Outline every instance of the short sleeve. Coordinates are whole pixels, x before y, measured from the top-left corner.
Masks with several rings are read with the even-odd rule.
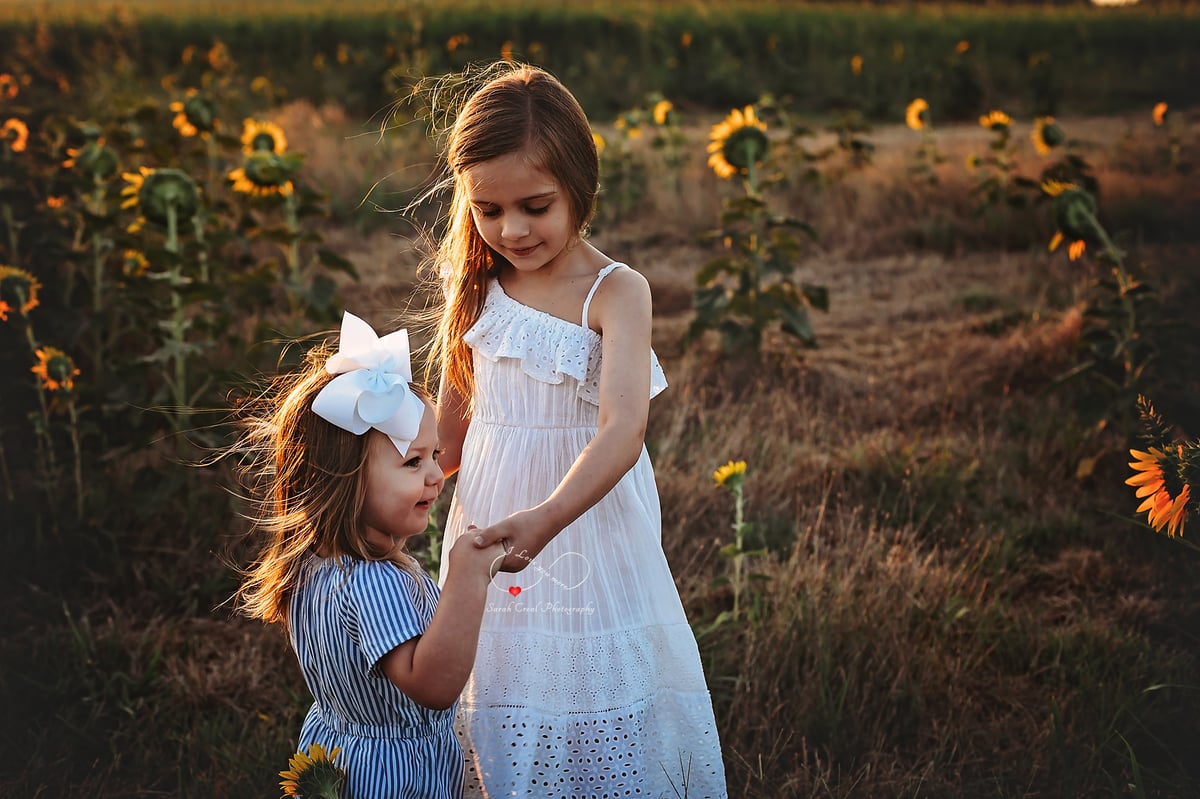
[[[428,623],[419,612],[414,599],[420,589],[414,577],[389,561],[357,562],[349,579],[346,611],[349,617],[348,628],[356,634],[358,644],[370,669],[374,669],[380,658],[401,644],[422,634]]]

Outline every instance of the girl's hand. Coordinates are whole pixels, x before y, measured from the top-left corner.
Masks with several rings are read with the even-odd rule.
[[[490,580],[501,568],[506,555],[505,547],[498,541],[483,547],[476,546],[471,535],[477,528],[469,525],[468,534],[461,537],[456,541],[449,554],[450,572],[454,573],[464,569],[469,574],[477,574],[483,577],[485,582]]]
[[[518,572],[526,568],[558,531],[546,531],[539,519],[538,515],[529,511],[520,511],[487,528],[477,529],[468,526],[468,533],[459,540],[470,540],[475,547],[488,551],[498,543],[502,543],[507,554],[498,570],[506,572]]]

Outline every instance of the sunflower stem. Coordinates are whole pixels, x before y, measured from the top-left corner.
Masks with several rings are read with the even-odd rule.
[[[67,399],[67,405],[70,419],[69,432],[73,450],[75,491],[76,497],[76,519],[82,522],[84,511],[84,489],[82,473],[82,457],[76,404],[73,397]]]
[[[175,406],[172,417],[178,434],[182,429],[182,415],[185,411],[186,393],[186,365],[183,352],[184,324],[183,304],[180,288],[182,281],[182,262],[179,256],[178,227],[177,208],[171,203],[166,209],[167,221],[167,234],[166,249],[177,256],[172,267],[175,278],[172,282],[172,301],[173,315],[170,332],[175,351],[171,356],[173,364],[173,394]]]
[[[1124,277],[1125,273],[1123,262],[1123,253],[1115,245],[1093,212],[1085,210],[1086,217],[1093,232],[1104,246],[1104,251],[1113,261]]]
[[[198,210],[192,219],[194,234],[197,242],[200,246],[198,250],[197,256],[199,263],[200,279],[203,284],[208,285],[210,278],[210,270],[207,250],[205,246],[204,232],[205,222],[204,216],[202,210]]]
[[[2,212],[7,231],[9,243],[9,259],[11,263],[15,265],[19,263],[19,227],[14,218],[12,210],[9,204],[6,201],[2,206]]]
[[[1121,338],[1122,364],[1124,375],[1122,388],[1130,388],[1136,381],[1137,367],[1131,345],[1137,340],[1138,332],[1137,308],[1130,293],[1133,282],[1125,269],[1123,253],[1110,238],[1105,229],[1093,212],[1085,211],[1088,224],[1105,249],[1102,251],[1113,261],[1113,273],[1117,283],[1121,307],[1124,312],[1121,323]]]
[[[2,438],[0,438],[0,474],[2,474],[5,490],[5,494],[8,502],[11,503],[15,501],[15,495]]]
[[[95,314],[101,310],[103,299],[103,238],[93,232],[91,239],[92,245],[93,265],[92,309]],[[93,175],[93,191],[89,198],[89,209],[93,215],[99,217],[104,215],[105,211],[104,187],[103,182],[98,175]]]
[[[298,292],[300,283],[299,224],[294,190],[285,193],[286,224],[290,235],[287,257],[290,279],[293,285],[293,290]]]
[[[92,304],[93,320],[92,339],[93,343],[92,361],[98,381],[102,377],[105,362],[104,351],[104,343],[97,317],[101,313],[104,296],[104,267],[106,239],[93,231],[91,237],[93,263],[92,286]],[[105,213],[105,185],[99,174],[93,173],[93,191],[89,199],[90,210],[95,217],[102,217]]]
[[[205,185],[208,196],[215,196],[215,190],[220,172],[219,167],[220,160],[214,131],[204,137],[206,148],[207,173],[205,177]]]
[[[50,416],[45,387],[39,379],[36,384],[40,415],[35,425],[35,437],[38,442],[38,447],[42,452],[38,462],[44,467],[45,489],[52,513],[55,506],[54,486],[57,473],[57,463],[50,431]],[[25,323],[26,338],[32,354],[37,358],[38,345],[34,336],[31,323],[26,318]],[[57,523],[52,521],[53,526],[57,529]]]
[[[738,482],[734,487],[735,503],[735,518],[734,525],[736,552],[734,556],[734,574],[733,587],[734,595],[733,618],[736,622],[740,614],[740,599],[742,591],[742,573],[744,554],[744,535],[745,531],[744,518],[744,495],[742,483]]]

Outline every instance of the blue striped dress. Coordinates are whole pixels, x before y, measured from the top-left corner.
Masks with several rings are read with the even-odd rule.
[[[303,583],[290,602],[291,640],[308,687],[315,700],[306,717],[299,738],[300,751],[315,743],[342,751],[334,761],[346,771],[342,799],[456,799],[462,795],[464,758],[453,730],[454,708],[438,711],[420,706],[395,687],[379,668],[380,658],[397,646],[421,634],[432,619],[439,591],[433,580],[422,573],[419,578],[388,561],[362,561],[346,557],[326,559],[314,557],[306,564]]]

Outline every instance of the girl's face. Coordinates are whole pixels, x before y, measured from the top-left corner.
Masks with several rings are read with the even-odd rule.
[[[427,401],[417,437],[411,443],[406,454],[402,456],[387,435],[372,429],[369,433],[366,473],[367,486],[362,516],[365,538],[377,551],[388,552],[395,547],[395,539],[403,539],[425,532],[433,502],[443,488],[444,476],[437,459],[439,454],[435,411]]]
[[[524,152],[515,152],[477,164],[464,170],[461,177],[476,228],[488,246],[501,255],[519,271],[532,271],[559,263],[563,255],[578,238],[578,231],[572,220],[569,198],[552,175],[531,165]]]

